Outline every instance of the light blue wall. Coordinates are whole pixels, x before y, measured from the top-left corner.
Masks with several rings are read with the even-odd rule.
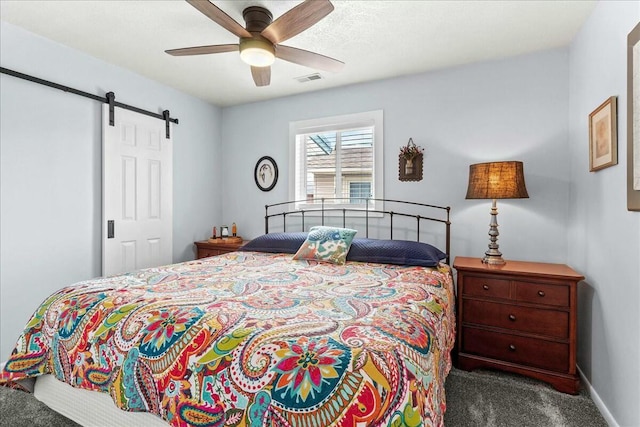
[[[640,426],[640,420],[640,230],[640,213],[626,211],[627,83],[627,35],[640,20],[640,2],[627,1],[601,1],[570,46],[570,86],[569,135],[571,174],[571,192],[568,240],[569,244],[568,261],[586,277],[579,290],[578,364],[618,424],[622,426]],[[588,129],[588,115],[610,96],[618,96],[618,165],[596,172],[589,172]]]
[[[500,248],[508,259],[566,262],[567,250],[566,234],[569,190],[567,127],[568,93],[568,56],[566,50],[555,50],[520,57],[328,90],[223,109],[223,173],[226,179],[222,202],[224,222],[237,222],[243,236],[253,237],[263,232],[264,205],[288,199],[289,121],[382,109],[384,113],[384,188],[386,197],[452,206],[453,255],[481,256],[487,248],[490,200],[465,200],[469,164],[497,160],[523,160],[530,199],[499,201]],[[423,182],[399,182],[398,177],[398,149],[411,138],[426,149]],[[263,155],[272,155],[280,168],[280,178],[274,190],[265,194],[254,184],[253,169],[256,162]]]
[[[21,330],[38,303],[49,294],[68,284],[101,275],[101,103],[2,74],[0,78],[0,190],[0,361],[6,360]],[[100,95],[113,90],[118,101],[155,112],[170,109],[172,117],[179,117],[180,124],[174,126],[174,261],[194,259],[193,241],[207,237],[211,226],[220,217],[221,177],[216,163],[220,153],[221,112],[219,108],[160,84],[0,21],[1,66]]]

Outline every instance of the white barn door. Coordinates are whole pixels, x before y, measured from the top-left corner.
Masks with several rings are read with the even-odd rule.
[[[102,132],[103,140],[103,228],[102,275],[107,276],[132,271],[137,269],[168,264],[172,262],[172,140],[165,137],[165,121],[123,109],[115,107],[115,126],[109,126],[109,105],[105,104],[103,108]]]

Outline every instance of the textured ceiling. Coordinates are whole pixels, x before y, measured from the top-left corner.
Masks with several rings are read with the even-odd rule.
[[[238,43],[236,37],[213,22],[183,0],[57,1],[20,1],[0,0],[0,18],[35,33],[133,71],[220,106],[225,106],[403,75],[510,56],[568,45],[595,6],[595,1],[515,1],[399,1],[333,1],[335,10],[314,26],[282,44],[316,52],[347,63],[340,73],[319,72],[324,78],[300,84],[295,78],[319,71],[280,60],[272,66],[271,86],[255,88],[248,65],[242,63],[237,52],[189,57],[172,57],[163,52],[167,49],[213,44]],[[275,18],[301,2],[288,0],[272,1],[258,0],[214,1],[216,5],[244,26],[242,10],[248,6],[258,5],[268,8]]]

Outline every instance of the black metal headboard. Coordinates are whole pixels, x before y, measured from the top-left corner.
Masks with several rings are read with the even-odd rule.
[[[436,222],[444,224],[446,231],[446,246],[447,264],[450,259],[450,210],[449,206],[439,206],[415,202],[386,199],[363,198],[351,197],[348,198],[322,198],[319,203],[310,204],[307,200],[298,200],[282,202],[265,206],[265,234],[269,233],[269,220],[276,217],[283,217],[282,229],[286,233],[287,217],[298,217],[301,223],[301,231],[305,231],[305,214],[311,214],[315,217],[320,217],[321,225],[325,225],[326,214],[332,213],[331,218],[339,217],[341,212],[342,220],[342,226],[346,228],[347,213],[357,213],[358,217],[363,217],[365,221],[365,237],[369,237],[370,214],[389,217],[390,239],[393,240],[394,216],[416,218],[416,240],[420,242],[420,224],[421,220]],[[401,211],[372,209],[369,202],[384,202],[385,208],[389,204],[397,205],[402,207],[410,205],[425,208],[426,212],[440,213],[435,217],[425,216]],[[344,205],[337,205],[333,202],[344,200],[353,200],[361,199],[364,203],[355,207]],[[296,204],[304,204],[305,208],[301,209],[296,208]],[[273,213],[274,208],[280,208],[279,212]],[[289,209],[292,204],[293,209]]]

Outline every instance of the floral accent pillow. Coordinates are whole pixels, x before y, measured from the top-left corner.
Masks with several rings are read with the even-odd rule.
[[[347,255],[354,237],[358,231],[352,229],[322,226],[314,226],[310,230],[308,235],[304,243],[300,247],[292,259],[299,260],[314,260],[327,262],[339,265],[345,265]]]

